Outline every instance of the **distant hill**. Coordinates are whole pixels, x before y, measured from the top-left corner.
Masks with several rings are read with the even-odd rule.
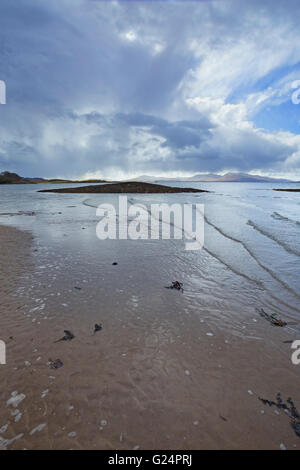
[[[23,178],[19,176],[19,175],[15,173],[11,173],[7,171],[0,173],[0,184],[25,184],[30,182],[28,181],[27,181]]]
[[[137,178],[133,179],[133,181],[155,182],[159,181],[178,182],[259,182],[282,183],[286,183],[290,182],[290,180],[278,178],[274,178],[263,176],[247,174],[247,173],[233,173],[227,173],[224,175],[220,175],[211,173],[205,174],[197,174],[193,176],[189,177],[168,178],[158,177],[143,175]]]
[[[216,175],[212,174],[204,175],[196,175],[190,179],[195,182],[196,180],[200,181],[215,182],[271,182],[269,183],[275,182],[279,183],[280,182],[290,182],[287,179],[273,178],[265,176],[254,175],[245,173],[236,173],[227,173],[224,175]]]
[[[291,189],[293,188],[284,189],[280,188],[281,189],[272,189],[275,191],[291,192],[300,192],[300,188],[295,188]]]
[[[55,179],[33,178],[26,177],[22,177],[15,173],[7,172],[9,171],[5,171],[0,174],[0,184],[24,184],[51,183],[55,184],[62,183],[105,183],[105,180],[89,179],[91,180],[73,180]]]

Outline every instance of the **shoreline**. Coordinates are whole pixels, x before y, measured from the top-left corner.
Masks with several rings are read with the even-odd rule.
[[[211,329],[208,323],[199,324],[188,317],[183,325],[180,303],[176,309],[172,308],[173,302],[184,302],[184,295],[162,290],[165,299],[163,304],[171,313],[163,319],[160,312],[151,319],[133,317],[131,321],[119,319],[110,307],[106,313],[102,307],[91,318],[89,312],[93,307],[92,299],[83,299],[85,303],[80,306],[81,315],[77,315],[78,295],[71,296],[66,314],[54,317],[62,299],[56,298],[51,305],[45,307],[44,318],[36,313],[36,305],[26,298],[27,282],[23,274],[34,274],[34,264],[40,265],[39,254],[34,254],[31,234],[0,225],[0,243],[7,248],[2,250],[0,262],[1,282],[0,292],[5,300],[1,307],[0,328],[2,338],[7,342],[7,366],[0,366],[1,391],[0,428],[0,448],[17,449],[135,449],[230,449],[279,449],[282,442],[288,449],[299,448],[299,439],[295,435],[285,414],[262,404],[257,396],[274,400],[277,392],[281,391],[284,401],[291,395],[299,409],[298,392],[298,367],[291,364],[289,346],[282,343],[288,336],[284,328],[277,328],[258,318],[255,324],[250,317],[245,338],[227,334],[221,329]],[[64,328],[70,329],[76,335],[72,341],[55,342],[62,334]],[[49,368],[48,358],[63,360],[63,367],[56,370]],[[92,329],[96,320],[103,322],[103,330],[93,336]],[[20,401],[15,408],[11,403],[15,391]],[[153,322],[159,322],[158,329],[153,329]],[[169,325],[166,331],[159,323]],[[15,296],[19,288],[25,289]],[[143,314],[142,303],[138,310]],[[206,331],[214,331],[209,337]]]

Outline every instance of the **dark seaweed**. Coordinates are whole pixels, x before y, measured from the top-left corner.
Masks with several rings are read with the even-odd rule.
[[[291,421],[290,420],[290,424],[294,431],[297,436],[300,437],[300,415],[291,397],[288,398],[286,403],[283,402],[280,392],[278,392],[276,396],[276,401],[273,401],[259,397],[259,400],[264,404],[270,406],[270,407],[275,406],[277,409],[284,410],[289,417]]]

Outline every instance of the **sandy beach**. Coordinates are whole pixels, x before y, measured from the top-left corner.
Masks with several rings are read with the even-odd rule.
[[[218,328],[209,326],[207,311],[186,315],[182,320],[186,294],[163,289],[154,297],[152,290],[147,304],[131,305],[124,317],[118,315],[112,306],[103,309],[99,303],[97,311],[93,297],[86,298],[84,304],[77,299],[85,295],[82,290],[71,290],[67,299],[55,298],[44,310],[44,318],[35,314],[37,307],[29,301],[26,295],[28,279],[39,259],[39,252],[30,234],[12,228],[0,227],[1,256],[1,296],[0,335],[7,345],[7,365],[0,366],[1,389],[0,428],[0,449],[279,449],[283,446],[289,449],[299,448],[299,440],[290,424],[290,419],[284,411],[264,405],[257,396],[275,401],[276,392],[281,392],[284,402],[290,396],[297,402],[299,386],[298,368],[290,362],[290,345],[283,342],[290,338],[284,328],[276,328],[254,314],[246,321],[241,320],[246,333],[240,336],[223,329],[221,322]],[[63,334],[65,328],[76,334],[74,340],[55,343]],[[62,360],[63,366],[56,370],[50,369],[48,358]],[[93,335],[93,326],[97,321],[102,323],[103,329]],[[60,316],[55,314],[65,300],[68,306]],[[113,275],[122,285],[122,270]],[[150,316],[143,316],[143,311],[152,312]],[[77,315],[79,302],[81,315]]]
[[[106,450],[115,456],[110,463],[122,464],[115,455],[132,455],[132,465],[152,463],[144,454],[143,461],[134,460],[141,450],[178,452],[179,458],[190,450],[300,450],[300,216],[300,2],[295,0],[196,0],[143,1],[57,0],[0,0],[0,450]],[[172,456],[171,461],[152,462],[156,464],[189,464]],[[98,466],[107,453],[99,452]]]

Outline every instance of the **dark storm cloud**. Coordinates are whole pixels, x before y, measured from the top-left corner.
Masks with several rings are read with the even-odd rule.
[[[185,121],[171,122],[152,116],[139,113],[133,114],[120,114],[116,116],[122,122],[134,127],[146,127],[149,134],[158,135],[166,140],[161,145],[176,149],[192,146],[198,147],[202,141],[210,135],[209,130],[214,126],[206,116],[198,116],[198,121]]]
[[[0,170],[11,169],[25,175],[78,177],[86,173],[109,176],[144,173],[220,171],[228,169],[274,171],[298,171],[300,164],[300,140],[294,134],[255,129],[250,117],[266,98],[260,94],[251,96],[244,93],[243,102],[236,101],[231,109],[229,97],[242,86],[253,85],[273,70],[300,62],[299,41],[300,6],[296,1],[267,1],[165,2],[111,2],[84,0],[2,0],[0,6],[0,78],[7,84],[7,104],[0,107]]]

